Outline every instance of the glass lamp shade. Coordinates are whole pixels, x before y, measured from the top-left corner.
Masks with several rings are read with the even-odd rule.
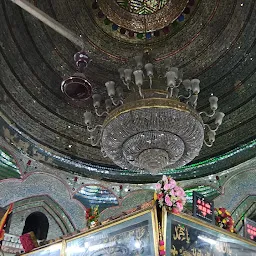
[[[178,75],[179,71],[177,67],[171,67],[170,70],[171,71],[176,73],[177,79],[178,77]]]
[[[217,109],[218,107],[218,103],[217,105],[218,99],[219,98],[215,96],[211,96],[209,99],[210,107],[213,111]]]
[[[105,85],[107,89],[108,95],[109,97],[113,97],[115,94],[115,82],[113,81],[109,81],[105,83]]]
[[[200,88],[199,83],[200,85],[200,80],[198,79],[192,79],[191,82],[192,89],[193,93],[198,94],[200,92]]]
[[[124,94],[123,89],[121,86],[118,86],[116,89],[117,95],[119,98],[123,98]]]
[[[164,64],[165,69],[166,71],[170,71],[170,62],[171,64],[170,59],[165,59]]]
[[[217,112],[215,115],[215,124],[220,125],[222,124],[223,119],[225,115],[223,112]]]
[[[84,114],[84,121],[87,126],[90,126],[92,122],[92,117],[93,115],[90,111],[86,111]]]
[[[175,87],[176,83],[177,75],[178,74],[173,71],[168,71],[167,73],[166,71],[167,85],[169,87]]]
[[[147,76],[152,77],[153,75],[153,64],[152,63],[148,63],[145,65],[145,69],[147,73]]]
[[[139,56],[135,56],[134,58],[136,62],[137,66],[138,69],[142,69],[143,67],[143,55],[137,55]]]
[[[137,86],[141,86],[143,83],[143,71],[141,70],[136,70],[133,72],[135,79],[135,83]]]
[[[216,132],[212,130],[209,130],[207,134],[208,136],[209,142],[211,143],[215,142],[215,138]]]
[[[191,81],[188,79],[185,80],[184,79],[182,83],[185,88],[186,91],[188,91],[192,89]]]
[[[120,77],[120,78],[122,81],[125,77],[124,68],[119,68],[118,70]]]
[[[125,79],[126,84],[127,83],[131,82],[132,70],[133,69],[125,69],[124,71]]]
[[[99,108],[101,104],[101,95],[99,94],[94,94],[93,96],[92,94],[93,104],[94,108]]]
[[[109,112],[110,111],[112,107],[112,103],[111,99],[106,99],[105,102],[106,110]]]

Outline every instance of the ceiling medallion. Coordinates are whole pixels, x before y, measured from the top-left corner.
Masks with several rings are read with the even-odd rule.
[[[187,5],[188,0],[175,0],[167,1],[169,0],[153,1],[131,0],[126,1],[112,0],[97,0],[97,4],[107,18],[122,28],[136,32],[150,32],[162,29],[170,24],[178,18]]]
[[[216,111],[218,107],[216,96],[210,96],[209,100],[211,113],[196,111],[198,96],[200,89],[198,79],[183,80],[182,72],[175,67],[170,67],[170,60],[165,61],[165,69],[162,74],[156,74],[152,64],[148,60],[144,66],[144,61],[149,58],[143,55],[134,57],[136,64],[135,68],[119,68],[120,82],[117,86],[114,81],[109,81],[105,83],[107,94],[107,98],[105,93],[92,95],[92,105],[89,110],[84,113],[84,118],[87,130],[90,134],[91,144],[94,146],[100,146],[103,154],[108,157],[117,165],[125,169],[149,173],[155,175],[164,170],[176,168],[184,165],[192,161],[199,153],[204,143],[211,148],[215,140],[216,131],[222,123],[224,113]],[[212,127],[204,122],[213,123]],[[76,63],[83,64],[82,60]]]

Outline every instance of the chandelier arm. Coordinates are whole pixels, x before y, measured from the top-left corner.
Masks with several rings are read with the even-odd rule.
[[[96,125],[95,128],[93,128],[90,132],[90,136],[91,144],[93,147],[96,146],[100,145],[100,141],[102,136],[102,125]],[[94,135],[93,133],[95,132],[97,128],[100,128],[100,134],[98,134],[98,133]]]
[[[98,146],[100,144],[101,136],[99,136],[97,140],[95,141],[97,142],[94,142],[94,138],[96,137],[92,136],[90,137],[91,141],[91,145],[94,146]]]
[[[124,81],[126,80],[122,79],[123,84],[127,87],[128,90],[132,90],[130,88],[130,82],[128,83]]]
[[[139,94],[144,100],[144,93],[143,95],[141,85],[138,85]]]
[[[187,90],[189,91],[189,95],[188,96],[180,95],[178,96],[179,100],[181,98],[185,99],[189,99],[191,97],[192,93],[192,91],[191,90]]]
[[[122,106],[123,103],[123,99],[117,99],[117,101],[116,103],[113,97],[110,98],[113,105],[116,106],[120,105],[120,102]]]
[[[173,89],[176,87],[167,87],[167,91],[166,89],[167,93],[166,98],[169,98],[173,96]]]
[[[97,125],[93,128],[89,128],[91,127],[87,126],[87,131],[91,133],[93,132],[98,128],[102,128],[102,125],[98,125],[100,124]]]
[[[108,111],[104,111],[101,113],[99,113],[97,108],[95,108],[95,112],[98,117],[102,117],[104,115],[108,115]]]
[[[212,147],[213,146],[213,142],[209,143],[205,140],[204,139],[204,144],[208,147]]]
[[[150,89],[152,89],[152,85],[153,83],[152,78],[154,77],[150,76],[149,77],[149,85]]]
[[[210,114],[204,111],[200,112],[199,115],[201,116],[203,114],[207,116],[208,117],[213,117],[215,115],[216,111],[217,110],[213,110],[213,113]]]
[[[215,129],[212,129],[208,124],[204,124],[205,128],[206,127],[210,130],[214,132],[216,132],[218,129],[220,125],[217,125]]]

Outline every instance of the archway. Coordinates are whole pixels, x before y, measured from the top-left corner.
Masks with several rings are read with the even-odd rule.
[[[46,215],[40,212],[33,212],[26,218],[25,225],[22,234],[24,234],[33,231],[35,235],[38,240],[45,240],[47,237],[49,226],[48,217],[47,219]]]

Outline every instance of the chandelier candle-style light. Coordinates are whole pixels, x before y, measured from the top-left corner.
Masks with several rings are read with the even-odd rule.
[[[209,100],[211,113],[203,112],[198,112],[196,109],[200,88],[198,79],[187,79],[183,80],[182,72],[177,68],[170,65],[170,60],[165,60],[164,71],[162,75],[157,75],[152,63],[148,62],[144,63],[145,57],[142,55],[135,57],[136,68],[120,68],[118,71],[120,75],[120,82],[107,81],[105,85],[108,96],[104,98],[103,94],[92,94],[92,108],[84,113],[84,119],[87,129],[90,134],[90,138],[92,146],[100,146],[103,154],[110,159],[117,165],[124,169],[135,170],[142,172],[146,172],[154,175],[158,174],[166,169],[173,169],[184,165],[192,161],[199,153],[204,142],[207,146],[211,147],[215,140],[216,131],[222,123],[224,113],[217,111],[218,105],[218,98],[215,96],[210,96]],[[212,127],[204,122],[212,123]]]

